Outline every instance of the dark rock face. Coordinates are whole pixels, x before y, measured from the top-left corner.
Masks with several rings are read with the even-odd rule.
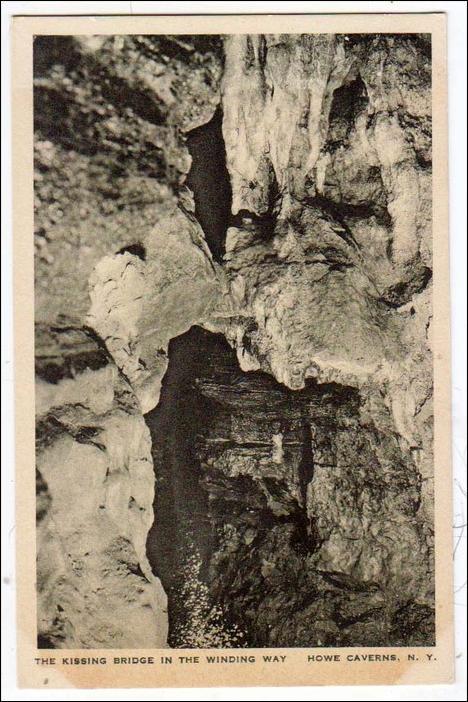
[[[401,531],[412,532],[416,547],[423,526],[417,516],[420,499],[420,478],[414,465],[406,463],[394,438],[360,422],[360,395],[350,387],[309,383],[302,391],[291,391],[261,372],[242,373],[233,354],[221,336],[195,328],[170,343],[170,359],[158,408],[146,417],[152,436],[156,480],[155,521],[147,543],[148,556],[169,597],[170,644],[178,647],[241,646],[294,646],[409,645],[432,641],[433,610],[420,599],[423,581],[413,569],[421,554],[400,553],[401,563],[392,562],[392,547],[384,543],[398,535],[388,526],[393,520]],[[407,625],[405,612],[411,613],[412,626]]]
[[[191,131],[187,136],[187,145],[193,161],[185,183],[194,192],[195,214],[203,229],[207,243],[215,260],[221,262],[225,251],[225,241],[227,228],[231,218],[231,202],[232,196],[229,175],[226,166],[225,146],[222,134],[222,113],[219,108],[208,124]]]

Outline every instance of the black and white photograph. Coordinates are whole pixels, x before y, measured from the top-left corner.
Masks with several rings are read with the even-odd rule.
[[[37,36],[34,41],[35,324],[37,487],[37,624],[39,649],[431,646],[435,644],[433,556],[432,269],[431,36],[426,34],[187,35]]]
[[[458,36],[452,17],[427,3],[421,13],[410,3],[381,3],[389,12],[356,2],[355,10],[321,13],[317,2],[309,14],[265,6],[218,14],[218,4],[176,11],[176,3],[109,3],[100,15],[96,3],[53,4],[50,14],[36,14],[32,3],[15,3],[10,15],[11,171],[3,186],[12,204],[1,247],[8,252],[12,310],[5,366],[12,406],[4,424],[13,436],[2,477],[7,566],[2,572],[11,678],[17,681],[19,699],[51,699],[68,688],[80,699],[153,698],[156,690],[166,699],[283,699],[309,699],[311,685],[333,699],[419,699],[460,699],[460,668],[466,658],[461,621],[466,602],[466,432],[462,405],[466,378],[457,294],[464,279],[461,254],[466,237],[455,202],[464,181],[452,175],[464,142],[453,102],[453,78],[463,73],[453,57]]]

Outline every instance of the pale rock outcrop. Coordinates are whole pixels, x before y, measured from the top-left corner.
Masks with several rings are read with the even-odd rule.
[[[90,277],[90,308],[86,319],[87,325],[94,329],[106,345],[114,360],[131,384],[141,403],[141,412],[146,413],[158,403],[161,381],[167,366],[167,347],[170,339],[186,331],[194,324],[209,318],[223,293],[223,271],[213,261],[200,227],[191,213],[177,208],[167,217],[163,219],[144,241],[142,257],[126,252],[101,259]]]
[[[40,646],[62,648],[165,647],[167,638],[167,600],[160,582],[152,573],[146,555],[146,535],[153,521],[152,507],[154,482],[149,433],[132,390],[109,356],[89,333],[69,327],[57,327],[52,330],[39,327],[36,332],[36,372],[38,376],[36,399],[38,415],[36,476],[38,489],[37,532],[38,632]]]
[[[234,35],[225,41],[226,65],[223,77],[224,135],[233,190],[233,214],[245,209],[257,215],[266,214],[276,191],[283,195],[304,190],[306,177],[316,164],[327,130],[328,116],[334,89],[340,86],[350,67],[351,59],[347,58],[342,44],[332,35],[303,35],[299,38],[283,35]]]
[[[370,382],[387,390],[398,432],[410,445],[419,431],[408,428],[415,423],[416,407],[430,399],[430,356],[426,332],[431,316],[429,298],[424,292],[431,277],[430,238],[431,189],[430,184],[430,46],[422,36],[361,36],[311,37],[282,35],[278,37],[236,37],[228,39],[223,84],[224,134],[233,190],[233,212],[244,212],[243,224],[229,230],[226,247],[232,294],[245,333],[228,332],[238,348],[239,361],[257,356],[263,368],[290,387],[301,388],[307,376],[361,387]],[[295,163],[291,144],[307,123],[308,141],[303,141],[299,166]],[[245,105],[262,105],[260,119],[255,110],[245,112]],[[282,139],[276,131],[286,124],[290,136]],[[274,149],[283,149],[280,169]],[[320,104],[320,121],[311,105]],[[273,172],[278,189],[270,178]]]

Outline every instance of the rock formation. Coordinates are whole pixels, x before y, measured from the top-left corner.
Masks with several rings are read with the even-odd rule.
[[[45,647],[152,647],[171,646],[247,646],[428,645],[434,641],[432,476],[431,251],[431,41],[421,35],[244,35],[227,37],[178,37],[39,38],[35,42],[37,414],[39,636]]]
[[[201,230],[192,213],[193,204],[182,183],[191,164],[183,133],[210,121],[217,107],[221,49],[218,38],[156,37],[38,37],[35,42],[35,190],[37,410],[39,510],[38,547],[38,634],[43,645],[62,647],[164,647],[167,637],[167,599],[145,556],[146,535],[153,520],[152,507],[154,487],[150,440],[143,413],[157,404],[160,382],[167,366],[167,340],[191,327],[210,307],[216,274]]]

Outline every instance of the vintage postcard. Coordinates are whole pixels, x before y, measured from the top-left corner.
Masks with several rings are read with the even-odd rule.
[[[13,22],[13,76],[16,387],[18,664],[20,685],[32,687],[129,687],[434,683],[452,680],[451,496],[445,16],[441,14],[281,16],[16,17]]]

